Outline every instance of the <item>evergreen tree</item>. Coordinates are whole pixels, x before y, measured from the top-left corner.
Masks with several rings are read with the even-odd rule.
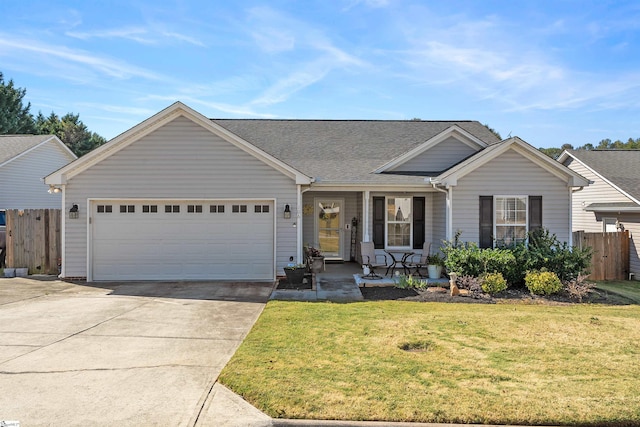
[[[15,87],[12,79],[5,83],[2,72],[0,72],[0,134],[30,134],[35,132],[35,125],[33,117],[30,113],[30,102],[25,107],[23,104],[23,99],[26,93],[26,89]]]

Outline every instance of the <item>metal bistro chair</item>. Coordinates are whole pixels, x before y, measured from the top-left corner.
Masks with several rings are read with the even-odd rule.
[[[420,273],[420,269],[426,268],[428,264],[428,258],[430,254],[431,243],[426,241],[423,245],[422,254],[415,254],[409,257],[403,265],[407,269],[411,272],[411,269],[416,269],[413,271],[421,277],[426,277]]]
[[[362,265],[369,268],[369,273],[362,276],[363,278],[374,279],[382,279],[382,276],[376,273],[375,272],[375,268],[381,267],[384,268],[388,268],[389,265],[388,260],[386,255],[382,254],[375,255],[375,247],[373,242],[361,242],[361,247]],[[382,263],[381,260],[385,260]]]

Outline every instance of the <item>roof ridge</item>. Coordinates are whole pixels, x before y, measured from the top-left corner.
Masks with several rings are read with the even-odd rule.
[[[379,122],[384,123],[394,122],[403,123],[461,123],[459,122],[472,123],[474,122],[481,123],[477,120],[471,120],[467,119],[459,120],[423,120],[401,119],[285,119],[263,118],[209,118],[213,121],[219,120],[240,121],[248,121],[252,120],[257,121],[284,121],[301,122],[305,121],[310,122]]]

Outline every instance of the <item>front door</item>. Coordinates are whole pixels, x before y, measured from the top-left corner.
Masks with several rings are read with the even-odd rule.
[[[331,259],[342,260],[342,218],[343,214],[342,209],[343,202],[340,200],[330,200],[316,199],[316,215],[317,245],[327,259]]]

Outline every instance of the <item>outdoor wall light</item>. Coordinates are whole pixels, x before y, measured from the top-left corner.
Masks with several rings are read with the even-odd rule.
[[[72,206],[69,211],[69,218],[71,219],[75,219],[79,218],[79,208],[77,204],[72,204]]]
[[[284,219],[289,219],[291,218],[291,214],[290,205],[288,204],[286,204],[284,210]]]
[[[60,193],[61,191],[61,189],[57,187],[53,186],[50,186],[48,193],[52,194],[55,193]]]

